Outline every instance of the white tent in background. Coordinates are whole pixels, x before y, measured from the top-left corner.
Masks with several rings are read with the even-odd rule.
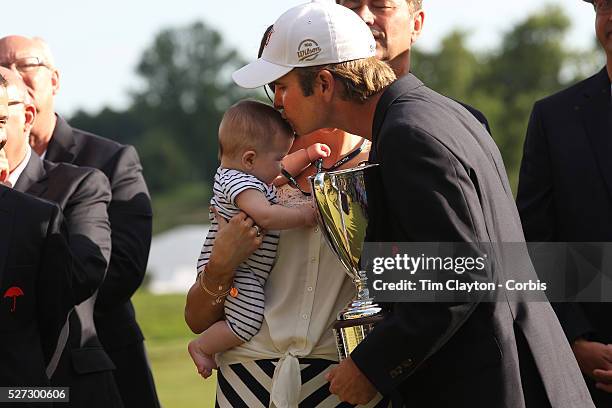
[[[196,264],[203,242],[208,231],[210,225],[190,225],[176,228],[154,236],[152,242],[148,265],[149,282],[148,289],[154,294],[173,293],[186,293],[195,280],[196,274]]]

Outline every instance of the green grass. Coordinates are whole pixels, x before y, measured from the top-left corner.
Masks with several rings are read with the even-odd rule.
[[[146,339],[145,344],[151,364],[159,398],[164,408],[191,408],[195,406],[205,408],[214,406],[216,379],[212,377],[207,380],[202,379],[198,374],[187,352],[187,344],[194,336],[184,322],[183,315],[185,295],[155,295],[138,291],[132,300],[136,309],[137,319],[144,333]]]

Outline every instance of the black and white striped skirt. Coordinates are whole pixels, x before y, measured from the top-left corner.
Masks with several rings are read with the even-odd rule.
[[[217,373],[217,384],[216,407],[221,408],[233,407],[256,408],[256,407],[267,408],[270,404],[270,391],[277,360],[259,360],[220,367]],[[299,358],[301,374],[301,391],[299,408],[324,408],[333,407],[344,408],[353,407],[353,405],[339,401],[335,395],[331,395],[329,391],[329,384],[325,379],[325,375],[330,368],[338,363],[334,361],[319,359]],[[398,405],[379,395],[365,407],[372,408],[385,408]]]

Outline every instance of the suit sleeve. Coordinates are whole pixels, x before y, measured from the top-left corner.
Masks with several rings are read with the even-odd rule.
[[[73,288],[77,304],[92,296],[103,282],[109,262],[111,249],[111,235],[107,209],[111,196],[109,182],[102,172],[91,168],[89,173],[79,183],[65,206],[64,211],[69,237],[69,247],[74,257],[75,271],[73,278]]]
[[[414,129],[410,133],[403,129],[391,129],[380,135],[378,148],[384,197],[391,219],[401,228],[404,241],[427,242],[477,242],[483,239],[479,234],[477,225],[483,225],[482,214],[476,189],[466,172],[453,155],[431,136]],[[391,312],[352,353],[351,358],[382,394],[387,394],[410,376],[419,365],[443,346],[469,317],[478,305],[476,301],[461,303],[393,303]]]
[[[66,238],[66,232],[61,211],[58,206],[54,205],[43,246],[41,250],[42,255],[38,282],[37,299],[38,321],[40,328],[42,346],[46,364],[48,364],[52,356],[57,352],[61,353],[63,346],[60,342],[60,333],[67,321],[69,313],[75,304],[72,288],[72,281],[73,261]]]
[[[529,242],[539,242],[558,241],[559,238],[556,229],[554,196],[553,191],[553,173],[542,105],[539,101],[534,105],[529,122],[520,170],[517,198],[517,205],[526,239]],[[552,305],[570,343],[594,330],[584,314],[580,305],[576,303],[554,303]]]
[[[117,159],[112,178],[112,200],[108,210],[112,231],[112,243],[113,249],[107,275],[98,295],[96,307],[103,310],[112,308],[128,301],[143,281],[147,266],[152,234],[152,212],[151,203],[147,187],[142,172],[142,167],[136,150],[131,146],[127,146],[118,153]]]

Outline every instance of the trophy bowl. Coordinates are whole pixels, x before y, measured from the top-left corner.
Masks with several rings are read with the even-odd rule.
[[[310,177],[313,198],[318,215],[318,220],[327,242],[344,267],[356,287],[356,296],[337,316],[337,320],[333,327],[340,360],[344,360],[373,329],[376,323],[384,318],[381,307],[370,298],[366,282],[366,273],[359,265],[368,221],[368,211],[365,179],[370,173],[378,170],[378,164],[366,164],[355,168],[330,172],[321,172]]]

